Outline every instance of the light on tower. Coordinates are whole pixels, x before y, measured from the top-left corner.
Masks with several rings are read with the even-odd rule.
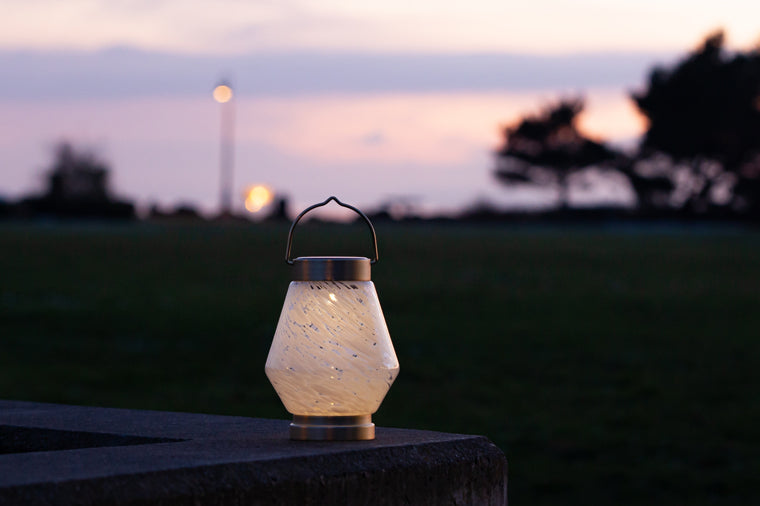
[[[231,87],[225,84],[221,84],[216,87],[213,91],[213,98],[219,103],[225,103],[231,100],[233,95],[233,92]]]
[[[258,212],[272,202],[273,198],[273,192],[267,187],[263,185],[256,185],[251,187],[246,191],[245,198],[245,207],[249,212],[254,213]]]

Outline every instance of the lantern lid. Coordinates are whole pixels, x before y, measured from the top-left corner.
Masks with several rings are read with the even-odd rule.
[[[371,264],[378,262],[378,255],[377,240],[374,228],[365,214],[358,209],[342,202],[332,195],[323,202],[310,206],[298,215],[290,227],[285,258],[287,263],[295,267],[293,280],[298,281],[370,281]],[[367,225],[371,233],[374,254],[372,259],[364,257],[346,256],[313,256],[293,258],[291,254],[294,230],[303,216],[313,209],[327,205],[331,201],[335,201],[338,205],[352,210],[358,214]]]
[[[371,262],[369,258],[363,257],[333,256],[312,256],[310,257],[297,257],[292,264],[294,268],[293,281],[371,281]]]

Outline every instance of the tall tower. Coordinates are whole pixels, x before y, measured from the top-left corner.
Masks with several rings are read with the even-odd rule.
[[[223,81],[213,90],[213,97],[221,105],[220,151],[220,215],[231,215],[232,209],[234,150],[234,128],[235,118],[234,95],[231,85],[227,81]]]

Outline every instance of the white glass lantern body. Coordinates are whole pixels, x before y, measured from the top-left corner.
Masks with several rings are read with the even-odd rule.
[[[399,365],[372,281],[292,281],[289,287],[265,367],[266,374],[287,410],[297,417],[348,417],[368,416],[376,412],[399,371]]]

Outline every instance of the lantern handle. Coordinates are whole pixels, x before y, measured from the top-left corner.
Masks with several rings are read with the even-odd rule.
[[[330,201],[334,201],[339,205],[355,212],[363,219],[368,226],[372,236],[374,253],[374,258],[370,259],[370,263],[373,264],[377,262],[379,258],[378,253],[377,240],[375,230],[370,220],[362,211],[351,205],[343,203],[336,196],[331,196],[322,202],[311,206],[300,213],[293,222],[289,230],[286,254],[286,262],[291,265],[295,264],[291,254],[294,230],[297,224],[305,214],[316,208],[327,205]]]

